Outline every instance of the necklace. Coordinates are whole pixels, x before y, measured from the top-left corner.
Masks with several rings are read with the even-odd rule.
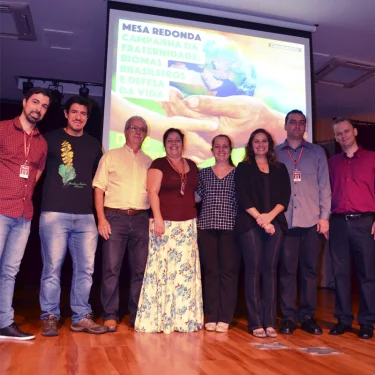
[[[262,162],[256,161],[257,164],[259,169],[260,169],[260,171],[264,172],[268,172],[269,168],[268,160],[267,162]]]
[[[187,182],[187,175],[185,172],[185,165],[184,158],[181,158],[180,163],[181,161],[181,170],[175,165],[172,159],[171,159],[167,156],[166,158],[169,163],[174,170],[179,174],[181,181],[180,193],[183,197],[184,195],[185,189]]]

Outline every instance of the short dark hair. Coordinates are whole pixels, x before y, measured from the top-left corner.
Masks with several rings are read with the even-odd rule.
[[[44,88],[40,87],[34,87],[29,90],[28,90],[24,96],[24,98],[27,102],[32,95],[39,94],[41,94],[49,98],[50,104],[52,100],[52,98],[51,93],[49,89]]]
[[[133,120],[139,120],[143,123],[147,130],[148,130],[148,126],[146,121],[143,117],[139,116],[132,116],[126,121],[124,130],[125,130],[129,129]]]
[[[163,135],[163,144],[165,148],[167,137],[168,139],[169,134],[174,133],[180,134],[178,135],[180,136],[183,146],[184,144],[184,138],[185,136],[180,129],[174,128],[169,128]]]
[[[351,124],[354,130],[355,127],[351,119],[347,117],[341,116],[342,117],[338,117],[334,118],[333,122],[333,126],[339,123],[346,121]]]
[[[277,161],[276,154],[274,148],[274,141],[270,133],[266,130],[262,128],[257,128],[259,129],[254,130],[251,134],[247,144],[245,147],[245,156],[243,160],[245,162],[250,163],[255,161],[255,154],[253,149],[252,144],[254,138],[257,134],[262,133],[266,135],[269,145],[268,147],[269,149],[266,156],[269,163],[275,165],[279,165],[279,162]]]
[[[285,118],[285,124],[287,124],[289,116],[293,114],[298,114],[302,115],[305,119],[306,122],[306,117],[304,113],[300,110],[296,109],[294,109],[287,113],[287,114]]]
[[[214,144],[216,139],[222,137],[222,138],[226,138],[228,141],[230,149],[231,150],[233,149],[232,142],[232,141],[228,135],[222,134],[218,134],[220,135],[216,135],[212,140],[212,149],[214,148]],[[229,164],[232,166],[234,166],[231,155],[229,158]]]
[[[89,101],[85,98],[81,96],[77,95],[70,97],[66,102],[64,108],[68,114],[71,107],[73,104],[77,104],[85,106],[87,109],[87,116],[89,117],[91,113],[91,105]]]

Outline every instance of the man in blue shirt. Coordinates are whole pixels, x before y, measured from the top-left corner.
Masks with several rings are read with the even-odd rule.
[[[290,334],[295,330],[298,320],[301,322],[301,328],[310,334],[322,334],[322,330],[317,324],[314,319],[317,301],[318,263],[320,247],[320,238],[319,233],[328,236],[331,199],[331,194],[327,158],[324,150],[321,146],[307,142],[304,138],[306,127],[306,117],[300,110],[293,110],[286,115],[285,128],[287,135],[285,142],[275,148],[279,161],[285,164],[290,175],[292,192],[290,202],[286,214],[289,231],[284,237],[280,258],[280,278],[279,282],[282,316],[281,333]],[[296,307],[297,299],[297,271],[299,275],[300,291],[300,299],[298,312]]]

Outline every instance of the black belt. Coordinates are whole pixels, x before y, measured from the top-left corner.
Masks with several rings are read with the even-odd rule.
[[[125,209],[127,210],[121,209],[106,207],[104,207],[104,210],[109,211],[111,211],[124,214],[130,216],[136,215],[141,213],[145,211],[146,210],[130,209]]]
[[[359,218],[374,216],[374,213],[370,212],[365,212],[363,213],[357,213],[339,214],[334,214],[332,215],[337,216],[345,218],[346,221],[361,219]]]

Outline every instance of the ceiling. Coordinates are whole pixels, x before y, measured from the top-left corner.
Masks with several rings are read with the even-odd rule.
[[[32,14],[38,41],[30,42],[4,38],[0,38],[0,54],[1,74],[0,99],[20,100],[23,94],[17,88],[17,76],[27,76],[51,78],[99,83],[103,83],[104,79],[107,1],[103,0],[28,0]],[[207,0],[187,1],[167,1],[176,3],[191,4],[198,7],[219,8],[235,12],[314,25],[319,25],[313,36],[313,46],[315,69],[334,56],[342,56],[375,64],[375,0],[231,0],[229,9],[227,0]],[[375,113],[375,75],[368,80],[351,89],[327,85],[328,84],[316,83],[316,113],[318,119],[344,115],[353,115]],[[73,33],[71,40],[71,50],[50,49],[44,29],[62,30]],[[152,1],[156,6],[159,1]]]

